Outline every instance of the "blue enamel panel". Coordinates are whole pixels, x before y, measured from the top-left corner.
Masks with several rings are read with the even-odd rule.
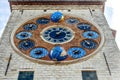
[[[74,18],[70,18],[66,20],[66,23],[71,24],[75,24],[79,23],[79,20]]]
[[[32,37],[32,33],[23,31],[24,32],[19,32],[16,36],[17,38],[21,40],[31,38]]]
[[[36,22],[39,24],[47,24],[51,21],[49,19],[45,18],[39,18]]]
[[[37,29],[37,25],[35,24],[26,24],[24,27],[24,28],[26,31],[35,30]]]
[[[30,56],[34,58],[39,59],[44,57],[47,56],[48,52],[45,48],[35,48],[30,51]]]
[[[62,13],[57,11],[58,12],[54,12],[51,16],[51,18],[50,16],[51,21],[56,22],[58,22],[62,20],[63,18],[63,14]]]
[[[99,35],[97,32],[93,31],[87,31],[83,33],[83,37],[90,39],[96,39],[100,36]]]
[[[89,39],[87,40],[83,40],[81,43],[82,47],[89,49],[93,49],[96,48],[97,44],[95,41]]]
[[[83,23],[80,23],[76,26],[81,30],[90,30],[91,29],[91,25]]]
[[[77,59],[78,58],[84,57],[86,55],[86,51],[83,49],[79,47],[73,47],[68,50],[68,55],[72,57],[73,58]]]
[[[23,50],[27,50],[34,47],[35,43],[33,41],[29,40],[23,40],[19,43],[18,47]]]
[[[49,56],[50,56],[51,59],[57,61],[61,61],[66,59],[67,57],[66,53],[62,53],[64,52],[64,49],[63,48],[59,46],[55,46],[51,51]]]

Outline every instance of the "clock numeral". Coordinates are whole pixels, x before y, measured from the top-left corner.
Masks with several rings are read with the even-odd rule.
[[[59,28],[57,28],[55,29],[59,31]]]
[[[65,41],[68,40],[66,37],[64,39]]]
[[[47,31],[43,34],[49,34],[49,32]]]
[[[63,31],[67,31],[67,29],[63,29]]]
[[[66,35],[67,37],[71,37],[71,35]]]
[[[53,30],[48,30],[48,32],[51,32]]]
[[[59,42],[64,42],[64,40],[62,39],[60,39]]]
[[[61,28],[59,28],[59,30],[64,30]]]
[[[46,37],[50,37],[46,34],[42,36]]]
[[[48,41],[53,42],[54,42],[54,39],[52,38]]]
[[[52,38],[48,38],[49,42]]]
[[[57,40],[52,40],[55,42],[57,42]]]
[[[53,31],[57,30],[55,29],[57,28],[52,28]]]
[[[69,32],[69,31],[65,33],[67,34],[72,34]]]
[[[48,36],[49,37],[45,37],[43,38],[47,40],[51,37]]]

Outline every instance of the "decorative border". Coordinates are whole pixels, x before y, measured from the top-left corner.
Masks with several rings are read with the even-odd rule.
[[[106,1],[10,1],[10,5],[104,5],[104,2]]]

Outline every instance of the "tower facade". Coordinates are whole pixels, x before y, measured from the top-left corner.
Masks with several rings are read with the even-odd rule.
[[[120,55],[119,50],[115,42],[115,40],[111,30],[107,23],[107,22],[104,16],[104,8],[105,0],[59,0],[48,0],[50,1],[44,0],[9,0],[11,9],[12,12],[4,32],[1,39],[0,46],[0,80],[120,80],[119,76],[120,74]]]

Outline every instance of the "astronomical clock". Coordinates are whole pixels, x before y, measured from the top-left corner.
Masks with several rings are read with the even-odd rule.
[[[75,62],[80,60],[87,59],[88,57],[93,55],[100,46],[102,39],[101,33],[99,29],[92,23],[82,18],[64,14],[59,11],[49,14],[45,14],[47,15],[37,17],[30,20],[29,20],[21,25],[13,32],[14,36],[12,38],[12,43],[14,43],[13,47],[15,47],[16,51],[30,59],[33,60],[40,62],[47,63],[57,63],[55,62],[64,63],[68,63]]]

